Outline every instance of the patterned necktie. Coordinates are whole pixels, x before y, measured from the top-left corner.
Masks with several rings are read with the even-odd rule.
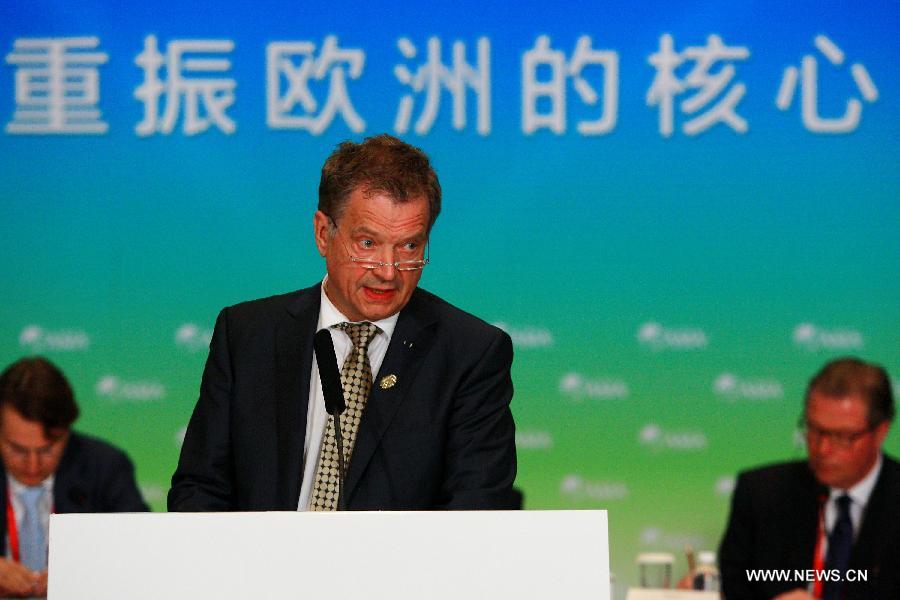
[[[34,487],[26,487],[19,492],[18,496],[22,503],[24,510],[21,527],[19,534],[20,554],[21,563],[33,571],[42,571],[46,569],[47,554],[46,537],[41,521],[39,506],[45,490],[41,485]]]
[[[354,323],[343,322],[335,326],[348,334],[351,339],[353,346],[342,367],[341,380],[346,408],[341,417],[343,448],[345,460],[345,469],[349,468],[350,462],[361,418],[372,384],[372,374],[366,348],[380,329],[370,322]],[[310,511],[334,511],[337,507],[340,475],[339,470],[339,460],[333,419],[328,419],[319,457],[310,504]]]
[[[826,570],[837,569],[842,579],[845,575],[849,564],[849,560],[853,539],[853,527],[849,511],[851,499],[846,493],[837,498],[838,516],[828,541],[828,548],[825,566]],[[840,581],[826,581],[823,588],[823,600],[836,600],[840,598],[842,585]]]

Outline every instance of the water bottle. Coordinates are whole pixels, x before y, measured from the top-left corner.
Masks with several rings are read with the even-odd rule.
[[[693,582],[693,588],[696,590],[715,591],[719,591],[720,587],[719,580],[719,573],[716,564],[716,557],[714,552],[710,551],[702,551],[698,553],[698,561]]]

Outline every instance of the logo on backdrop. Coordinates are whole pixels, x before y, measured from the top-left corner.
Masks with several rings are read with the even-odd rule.
[[[196,324],[188,322],[181,325],[175,332],[174,339],[176,346],[182,349],[192,353],[208,350],[212,337],[212,329],[203,328]]]
[[[138,485],[143,498],[147,503],[152,504],[156,502],[165,502],[167,494],[165,487],[155,483],[142,483]]]
[[[495,322],[493,325],[503,330],[511,337],[512,341],[516,348],[540,348],[553,346],[555,342],[553,335],[548,329],[540,327],[526,326],[516,326],[508,324],[504,322]]]
[[[791,443],[794,448],[806,451],[806,442],[805,435],[803,431],[799,429],[795,429],[791,435]]]
[[[593,481],[584,479],[580,474],[566,474],[560,482],[560,495],[570,501],[576,502],[589,500],[598,501],[620,500],[628,497],[629,489],[626,483],[617,481]]]
[[[145,380],[140,381],[124,380],[114,375],[108,374],[101,377],[95,385],[96,394],[100,397],[115,401],[142,402],[148,402],[160,400],[165,397],[165,388],[160,382]]]
[[[698,430],[665,430],[656,423],[648,423],[638,432],[638,441],[640,445],[645,446],[655,451],[701,451],[706,449],[708,445],[706,434]]]
[[[729,372],[721,373],[714,381],[712,387],[715,394],[730,402],[741,400],[759,401],[770,400],[778,400],[784,398],[784,391],[781,383],[773,379],[757,378],[743,378]]]
[[[655,351],[659,351],[668,349],[675,350],[696,350],[705,349],[708,345],[708,338],[705,332],[699,328],[689,327],[669,327],[653,321],[642,324],[638,329],[636,337],[641,345]]]
[[[187,427],[186,425],[177,430],[174,435],[173,438],[175,446],[180,449],[183,444],[186,435]]]
[[[793,342],[798,347],[811,352],[822,350],[857,350],[862,348],[864,344],[863,336],[858,330],[846,328],[840,329],[826,329],[811,323],[800,323],[793,329]]]
[[[538,430],[524,430],[515,432],[515,442],[518,449],[522,449],[543,450],[552,448],[554,444],[553,436],[550,432]]]
[[[39,325],[29,325],[24,327],[19,336],[19,342],[20,346],[32,352],[57,351],[83,351],[88,349],[90,345],[90,338],[87,333],[81,330],[68,329],[60,330],[47,330]]]
[[[642,546],[663,550],[667,550],[679,552],[683,551],[686,546],[690,546],[696,549],[701,549],[712,548],[715,542],[711,541],[708,537],[700,533],[687,531],[668,531],[656,526],[648,526],[640,531],[639,537],[639,541]]]
[[[715,495],[721,497],[730,497],[736,485],[736,478],[732,475],[727,475],[718,478],[714,484],[713,490]]]
[[[623,399],[629,397],[629,388],[626,382],[620,379],[604,378],[589,378],[574,371],[563,375],[559,383],[559,392],[577,401],[587,398],[603,400],[608,399]]]

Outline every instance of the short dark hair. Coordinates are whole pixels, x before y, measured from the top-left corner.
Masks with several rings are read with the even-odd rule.
[[[320,177],[318,209],[335,221],[341,216],[351,193],[361,186],[366,194],[382,192],[399,204],[422,196],[427,199],[429,207],[429,233],[441,209],[441,186],[427,156],[422,150],[386,133],[367,138],[361,143],[346,141],[338,145],[335,150],[325,161]]]
[[[78,417],[79,411],[71,386],[61,371],[53,363],[42,357],[25,357],[6,368],[0,376],[0,407],[9,406],[14,409],[25,419],[41,423],[48,438],[52,437],[52,433],[61,429],[68,429]]]
[[[885,421],[892,421],[895,415],[894,399],[890,380],[884,368],[879,365],[868,363],[853,357],[844,357],[829,362],[810,380],[805,397],[804,412],[808,406],[811,393],[816,392],[829,397],[838,398],[853,396],[860,396],[868,404],[868,424],[873,428]]]

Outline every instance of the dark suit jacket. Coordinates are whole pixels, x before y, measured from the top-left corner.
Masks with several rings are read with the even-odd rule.
[[[133,465],[125,453],[109,444],[93,437],[72,432],[55,474],[53,489],[54,495],[54,513],[88,513],[143,512],[148,510],[135,482]],[[7,480],[5,471],[0,466],[2,493],[0,493],[0,515],[6,515],[7,497]],[[5,517],[0,517],[0,555],[4,555],[7,523]]]
[[[513,421],[509,407],[513,391],[511,379],[512,344],[508,335],[418,288],[402,311],[364,411],[343,490],[344,504],[351,510],[474,509],[509,508],[516,465]],[[241,304],[222,310],[217,320],[197,404],[190,421],[167,502],[170,511],[296,510],[300,493],[314,337],[319,312],[320,285],[296,292]],[[385,390],[377,384],[387,374],[397,375],[397,384]]]
[[[720,568],[725,599],[767,599],[791,589],[807,587],[803,582],[749,582],[745,569],[812,569],[820,503],[828,490],[817,482],[805,461],[796,461],[761,468],[743,473],[739,477],[733,494],[730,520],[719,550]],[[882,470],[870,497],[850,558],[849,569],[867,569],[868,582],[848,582],[844,584],[845,599],[900,599],[900,464],[884,455]]]

